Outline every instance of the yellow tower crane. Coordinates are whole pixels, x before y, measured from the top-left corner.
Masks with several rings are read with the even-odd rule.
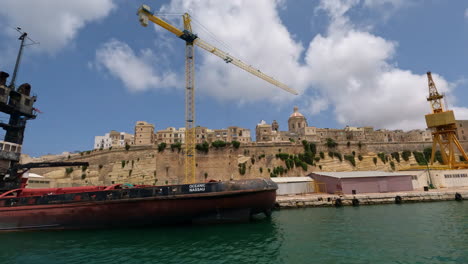
[[[200,39],[197,35],[192,32],[190,15],[186,12],[183,16],[184,30],[181,30],[158,17],[153,14],[148,6],[142,5],[138,10],[137,15],[142,26],[146,27],[150,21],[169,31],[186,42],[185,55],[185,75],[186,81],[185,104],[185,125],[186,129],[185,134],[185,182],[195,183],[195,172],[196,168],[195,157],[196,152],[195,105],[194,52],[194,45],[195,45],[223,59],[226,63],[230,63],[280,88],[293,94],[299,94],[293,89],[265,74],[259,70],[249,65],[208,43]]]
[[[439,94],[432,78],[431,72],[427,72],[429,91],[429,97],[426,99],[431,103],[432,113],[425,115],[425,117],[428,128],[432,129],[433,143],[430,164],[433,165],[435,159],[436,147],[439,146],[442,158],[445,165],[448,169],[468,168],[468,163],[464,162],[456,162],[455,157],[455,147],[466,161],[468,157],[457,138],[456,133],[456,123],[453,110],[445,110],[442,101],[443,95]]]

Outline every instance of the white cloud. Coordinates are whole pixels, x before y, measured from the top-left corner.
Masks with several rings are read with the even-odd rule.
[[[262,100],[276,102],[278,106],[289,105],[293,99],[295,104],[303,105],[307,114],[317,114],[329,108],[333,109],[337,121],[342,125],[363,126],[374,126],[378,128],[403,129],[424,128],[424,114],[429,113],[430,107],[425,98],[428,93],[426,73],[414,73],[408,70],[399,68],[392,61],[399,43],[382,38],[354,25],[347,15],[349,10],[361,4],[369,8],[373,8],[391,5],[397,7],[401,1],[393,0],[383,0],[378,3],[364,0],[322,0],[316,10],[326,12],[330,19],[326,33],[315,36],[305,49],[302,44],[295,41],[278,16],[278,5],[281,1],[259,0],[216,1],[173,0],[161,10],[165,12],[177,12],[190,10],[195,19],[193,26],[194,30],[203,39],[221,48],[225,48],[225,43],[238,53],[233,53],[228,46],[227,51],[256,66],[264,72],[300,91],[300,96],[294,97],[235,67],[204,51],[198,52],[196,81],[198,90],[217,99],[241,102],[254,102]],[[139,63],[130,47],[119,48],[109,49],[108,57],[118,50],[123,55],[115,56],[117,60],[135,60],[135,63],[124,63],[122,69],[114,69],[113,63],[104,63],[111,73],[121,78],[128,87],[137,90],[168,85],[173,85],[173,81],[165,81],[161,76],[157,76],[149,64]],[[435,73],[433,75],[438,88],[450,98],[455,85]],[[146,76],[152,76],[153,80],[135,84],[131,76],[124,76],[132,64],[136,75],[142,71],[137,68],[143,68]],[[466,114],[468,108],[454,107],[458,111],[457,118]],[[224,43],[219,42],[195,22],[200,23]],[[164,54],[161,50],[154,54]],[[300,61],[305,55],[305,62]]]
[[[35,47],[35,51],[44,51],[50,53],[54,53],[69,44],[75,37],[78,31],[87,23],[101,19],[107,16],[115,6],[112,0],[86,0],[74,1],[52,0],[24,0],[20,1],[16,0],[3,0],[0,5],[0,14],[3,18],[4,23],[12,27],[20,26],[25,31],[29,33],[32,39],[40,42],[40,45]],[[16,32],[12,30],[3,30],[13,37],[18,37]]]
[[[96,67],[98,70],[104,68],[112,75],[120,79],[130,91],[140,91],[155,88],[160,88],[181,87],[177,77],[174,73],[160,69],[157,72],[152,65],[157,60],[151,50],[141,50],[138,55],[126,44],[117,40],[112,39],[101,46],[96,52],[96,62],[90,67]]]
[[[468,18],[468,8],[466,9],[465,10],[464,14],[465,18]]]
[[[276,9],[278,1],[261,0],[251,1],[242,0],[234,1],[211,1],[173,0],[170,5],[162,7],[164,12],[177,12],[190,10],[195,19],[192,26],[195,32],[203,39],[241,59],[287,85],[300,91],[304,91],[307,86],[305,68],[300,66],[299,61],[300,55],[303,50],[302,44],[295,42],[285,26],[281,23]],[[197,58],[198,64],[196,80],[199,91],[222,100],[235,100],[239,102],[251,102],[267,98],[273,101],[290,101],[295,97],[242,70],[231,64],[227,64],[219,58],[202,50]],[[201,24],[216,35],[218,39],[230,46],[233,50],[226,50],[225,45],[216,41],[211,34],[207,33],[197,22]]]
[[[397,44],[372,34],[355,29],[346,16],[346,12],[355,5],[357,1],[322,1],[320,7],[328,13],[331,18],[331,22],[326,36],[318,35],[312,40],[306,54],[306,61],[310,69],[312,81],[329,101],[334,105],[336,118],[339,123],[345,125],[371,125],[378,127],[397,129],[423,128],[425,125],[423,115],[430,112],[430,107],[425,98],[428,93],[426,74],[416,74],[406,70],[400,69],[391,64],[391,60],[396,51]],[[432,74],[440,92],[450,95],[452,86],[438,74]]]

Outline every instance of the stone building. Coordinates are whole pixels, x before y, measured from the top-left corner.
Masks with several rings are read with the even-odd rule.
[[[376,130],[372,127],[355,127],[347,126],[343,129],[327,128],[317,128],[309,125],[305,116],[300,113],[296,106],[293,111],[288,120],[288,131],[280,131],[278,124],[275,119],[271,125],[262,120],[256,127],[256,138],[257,142],[299,141],[306,140],[312,142],[324,142],[328,137],[338,142],[413,142],[432,141],[431,130],[413,130],[409,131],[380,129]],[[459,123],[460,126],[464,126],[468,128],[468,124]],[[459,132],[462,137],[466,132]]]
[[[196,143],[200,144],[204,142],[212,143],[213,141],[222,140],[220,141],[230,142],[234,140],[238,141],[242,143],[246,143],[251,142],[251,137],[250,130],[248,129],[235,126],[231,126],[226,129],[209,129],[205,127],[199,126],[195,128],[196,136]],[[167,144],[172,144],[178,142],[185,143],[185,128],[181,128],[177,129],[173,127],[169,127],[166,129],[157,131],[155,136],[156,144],[163,142]]]
[[[184,143],[185,143],[185,128],[181,128],[177,129],[174,127],[169,127],[164,130],[160,130],[156,132],[156,143],[158,144],[163,142],[167,144],[172,144],[177,142]]]
[[[94,147],[94,149],[103,149],[113,147],[125,147],[126,144],[130,145],[134,144],[133,139],[134,141],[134,135],[123,132],[120,132],[113,130],[108,133],[107,133],[103,136],[95,136]]]
[[[134,141],[134,145],[153,145],[155,142],[154,128],[155,128],[153,124],[148,123],[144,121],[137,121],[135,128]]]
[[[457,120],[456,123],[457,129],[457,133],[458,139],[464,141],[464,140],[468,140],[468,120]]]
[[[251,142],[251,136],[250,129],[243,128],[235,126],[231,126],[227,128],[228,132],[228,136],[227,138],[228,142],[235,141],[233,140],[238,141],[242,143],[246,143]]]

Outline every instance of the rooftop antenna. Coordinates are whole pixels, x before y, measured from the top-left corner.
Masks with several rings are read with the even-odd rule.
[[[23,48],[26,46],[37,44],[39,44],[39,42],[37,42],[28,37],[28,35],[27,33],[22,31],[21,27],[16,27],[16,29],[15,30],[19,32],[21,34],[19,38],[17,39],[21,40],[20,48],[18,53],[12,78],[10,83],[9,88],[13,90],[16,90],[15,83],[20,62],[22,55]],[[26,38],[30,40],[32,42],[29,44],[25,44],[25,40]]]

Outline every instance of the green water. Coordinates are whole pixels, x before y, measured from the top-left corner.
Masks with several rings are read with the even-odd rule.
[[[468,201],[388,205],[334,208],[313,208],[275,211],[271,219],[258,220],[250,223],[208,226],[190,226],[79,231],[30,232],[0,234],[2,241],[0,248],[0,263],[68,263],[123,263],[127,264],[142,263],[333,263],[468,263]]]

